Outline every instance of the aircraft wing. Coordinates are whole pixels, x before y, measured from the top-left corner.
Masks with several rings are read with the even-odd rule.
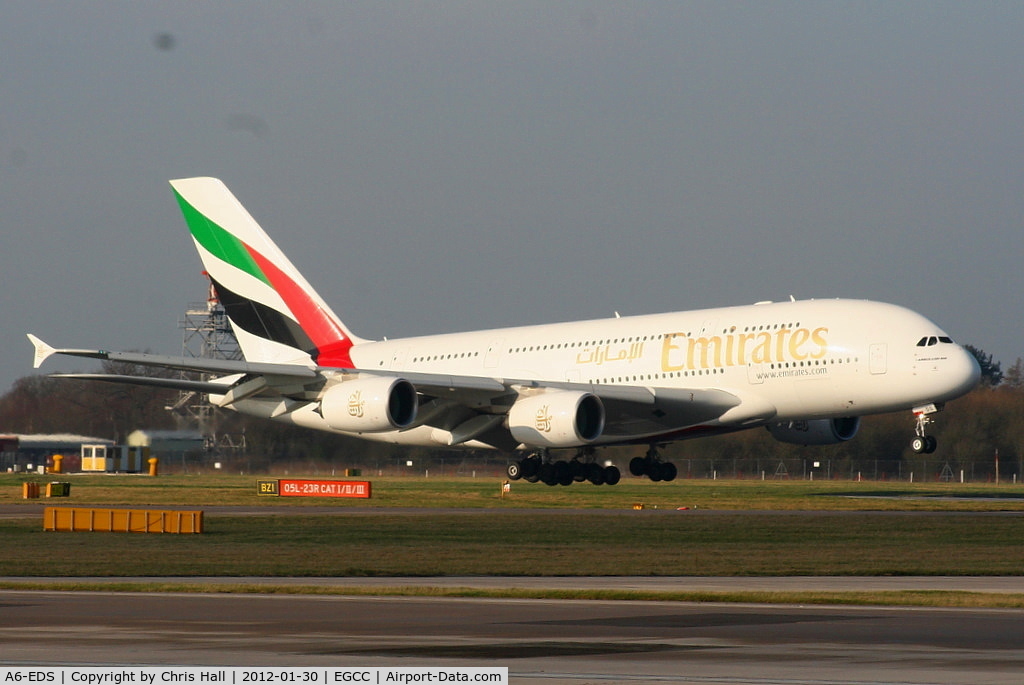
[[[148,366],[223,375],[208,381],[115,374],[78,373],[57,374],[53,377],[132,384],[206,393],[218,396],[217,404],[223,406],[254,396],[284,396],[312,403],[330,378],[343,375],[399,376],[412,384],[434,411],[432,416],[423,420],[423,424],[449,428],[454,414],[464,421],[473,416],[501,416],[523,395],[562,390],[590,393],[600,398],[605,410],[605,424],[600,444],[611,444],[670,434],[736,414],[743,400],[734,393],[714,388],[668,388],[493,378],[487,377],[327,368],[294,364],[283,364],[166,356],[143,353],[52,347],[30,333],[29,338],[35,347],[34,367],[38,368],[50,356],[58,354]]]
[[[627,442],[649,436],[672,433],[719,419],[731,411],[735,414],[743,399],[725,390],[703,388],[685,389],[488,378],[413,373],[400,375],[412,383],[420,393],[448,403],[487,413],[504,413],[522,394],[560,390],[590,393],[600,398],[605,410],[605,423],[601,443]]]

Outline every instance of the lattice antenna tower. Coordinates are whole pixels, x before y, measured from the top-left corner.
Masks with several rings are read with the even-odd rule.
[[[225,310],[216,294],[212,282],[208,282],[206,302],[194,302],[189,304],[185,313],[179,320],[179,328],[183,331],[182,356],[211,359],[242,360],[242,355]],[[215,412],[216,408],[207,401],[205,395],[194,392],[181,392],[177,402],[168,409],[192,421],[205,436],[208,446],[212,449],[223,447],[236,450],[245,447],[244,436],[224,435],[217,438]],[[205,271],[203,275],[209,278]]]
[[[183,356],[213,359],[236,360],[242,359],[241,352],[230,325],[225,309],[217,297],[212,281],[208,285],[208,295],[205,302],[190,303],[184,315],[179,321],[179,328],[183,330]]]

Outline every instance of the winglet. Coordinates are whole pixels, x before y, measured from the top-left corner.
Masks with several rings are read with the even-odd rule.
[[[28,339],[31,341],[35,349],[34,354],[34,359],[33,368],[39,368],[45,360],[57,352],[57,350],[33,334],[27,334]]]

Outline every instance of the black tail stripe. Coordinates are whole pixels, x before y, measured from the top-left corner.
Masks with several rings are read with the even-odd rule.
[[[302,350],[314,356],[318,349],[296,321],[268,306],[236,294],[215,280],[211,279],[219,299],[232,323],[250,334],[288,346]]]

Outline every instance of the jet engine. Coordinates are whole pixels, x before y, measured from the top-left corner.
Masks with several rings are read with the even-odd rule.
[[[326,423],[333,429],[352,432],[366,433],[385,432],[410,426],[416,418],[418,407],[418,397],[415,387],[405,379],[389,377],[363,377],[333,385],[327,389],[320,402],[320,411]]]
[[[768,424],[767,428],[774,438],[782,442],[803,445],[821,445],[834,444],[852,439],[857,433],[860,423],[860,417],[844,417],[842,418],[776,422]]]
[[[518,442],[533,447],[569,447],[586,445],[599,438],[604,428],[605,412],[601,400],[591,393],[572,391],[550,391],[537,395],[521,398],[514,403],[508,414],[508,426],[512,435]]]

